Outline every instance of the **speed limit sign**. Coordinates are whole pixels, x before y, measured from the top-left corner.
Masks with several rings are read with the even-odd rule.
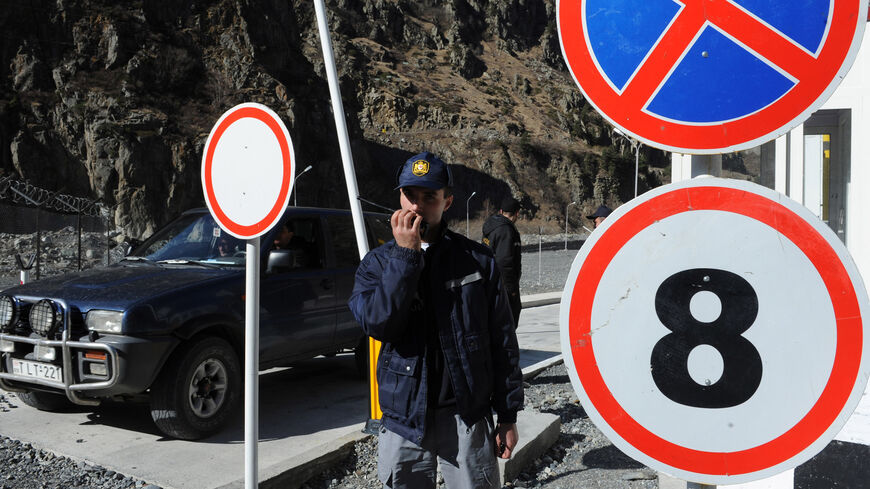
[[[560,313],[562,351],[572,383],[589,416],[620,450],[647,465],[685,480],[710,484],[733,484],[764,478],[794,467],[814,456],[838,433],[859,402],[868,379],[868,341],[863,322],[868,300],[861,278],[844,245],[829,228],[805,208],[781,194],[749,182],[711,178],[701,178],[660,187],[620,207],[592,235],[575,258],[563,295]]]

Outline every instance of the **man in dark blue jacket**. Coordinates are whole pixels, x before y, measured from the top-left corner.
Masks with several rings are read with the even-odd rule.
[[[523,403],[522,375],[518,365],[519,353],[511,312],[497,266],[489,249],[447,229],[441,215],[452,205],[452,176],[448,165],[427,151],[409,159],[400,167],[397,177],[401,208],[390,217],[394,239],[368,253],[360,264],[349,306],[366,333],[383,343],[378,362],[379,398],[383,416],[379,442],[379,477],[387,488],[435,488],[436,465],[440,465],[448,488],[498,488],[497,456],[508,459],[517,442],[516,416]],[[493,426],[493,410],[498,424]]]
[[[518,325],[521,306],[519,285],[522,271],[521,238],[515,224],[519,216],[520,202],[509,196],[504,199],[501,205],[499,213],[490,216],[482,226],[483,242],[491,248],[502,275],[503,284],[508,294],[510,304],[514,319],[515,329]]]

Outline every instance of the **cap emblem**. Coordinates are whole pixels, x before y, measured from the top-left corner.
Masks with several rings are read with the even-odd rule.
[[[412,173],[416,176],[421,177],[425,175],[429,172],[429,162],[425,160],[418,160],[413,163],[412,168]]]

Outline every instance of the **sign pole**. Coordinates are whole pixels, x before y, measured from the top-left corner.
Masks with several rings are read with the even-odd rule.
[[[259,323],[260,237],[276,225],[287,208],[295,179],[295,158],[289,133],[278,115],[264,105],[253,103],[242,103],[225,112],[212,129],[204,147],[201,174],[204,196],[210,212],[222,231],[246,241],[246,284],[243,299],[245,303],[244,373],[245,433],[245,488],[256,489],[258,481],[258,419]]]
[[[324,59],[324,65],[330,90],[330,95],[339,144],[346,181],[350,207],[352,214],[360,259],[368,252],[368,245],[362,211],[361,203],[358,199],[359,195],[350,145],[345,119],[331,39],[328,26],[325,4],[324,0],[314,0],[315,9]],[[367,432],[374,433],[381,417],[377,393],[377,388],[375,371],[377,357],[380,347],[380,342],[368,337],[369,352],[370,390],[370,413],[366,428]]]
[[[330,95],[347,187],[350,207],[352,214],[360,257],[362,259],[368,251],[368,242],[366,237],[361,204],[357,198],[359,195],[350,145],[350,140],[348,135],[332,45],[327,22],[326,8],[323,0],[315,0],[315,7],[324,58],[324,65],[330,90]]]
[[[246,278],[245,301],[245,452],[245,488],[252,489],[258,486],[258,403],[259,331],[259,303],[260,261],[260,236],[247,240],[246,247]]]

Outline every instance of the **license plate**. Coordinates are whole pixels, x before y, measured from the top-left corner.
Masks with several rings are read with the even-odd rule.
[[[13,374],[40,379],[45,379],[60,382],[63,380],[61,367],[50,364],[27,361],[27,360],[12,359],[12,366]]]

